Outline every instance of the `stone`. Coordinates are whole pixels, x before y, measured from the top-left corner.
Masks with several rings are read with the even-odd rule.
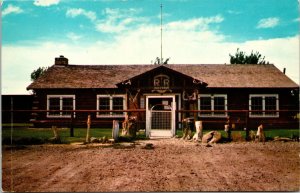
[[[216,131],[211,131],[207,133],[202,137],[202,143],[216,143],[220,141],[222,137],[220,132]]]
[[[96,137],[91,137],[90,140],[91,143],[99,143],[100,142],[99,139],[95,138]]]

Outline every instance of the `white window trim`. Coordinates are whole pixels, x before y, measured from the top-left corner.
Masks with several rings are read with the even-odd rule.
[[[275,115],[267,114],[265,113],[267,112],[262,112],[262,115],[260,115],[254,114],[253,116],[252,112],[249,113],[249,117],[254,118],[279,118],[279,111],[278,113],[279,107],[279,95],[277,94],[250,94],[249,97],[249,108],[250,112],[252,109],[251,98],[254,97],[261,97],[263,98],[262,105],[262,109],[263,107],[262,111],[266,110],[265,109],[265,97],[276,97],[276,111],[277,111]]]
[[[73,110],[75,110],[75,95],[47,95],[47,110],[50,110],[50,106],[49,99],[52,98],[59,98],[60,100],[60,110],[64,110],[62,109],[63,107],[63,100],[61,99],[66,98],[73,98]],[[47,112],[47,118],[71,118],[71,115],[63,115],[62,111],[61,113],[60,111],[60,115],[51,115],[50,112]],[[75,114],[74,112],[74,116],[75,118]]]
[[[123,105],[123,110],[127,110],[127,99],[126,95],[120,94],[115,94],[113,95],[97,95],[96,100],[97,100],[97,104],[95,105],[97,105],[96,109],[99,110],[100,110],[99,107],[99,98],[109,98],[110,102],[110,110],[113,110],[113,100],[111,100],[115,97],[122,97],[124,102]],[[99,118],[121,118],[125,117],[126,113],[127,112],[123,112],[123,114],[117,115],[113,114],[113,112],[111,112],[107,115],[101,115],[100,112],[97,112],[96,117]]]
[[[225,109],[224,109],[226,112],[223,114],[216,114],[213,112],[212,112],[209,114],[203,114],[199,113],[198,115],[201,117],[217,117],[215,118],[223,117],[227,117],[227,96],[226,94],[199,94],[198,97],[198,109],[201,110],[201,104],[200,106],[201,97],[210,97],[211,99],[211,110],[214,111],[214,97],[224,97],[225,101],[224,100]]]

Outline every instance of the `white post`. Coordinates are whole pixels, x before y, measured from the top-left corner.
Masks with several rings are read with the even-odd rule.
[[[203,132],[203,128],[202,121],[195,121],[195,126],[196,132],[193,137],[193,140],[198,141],[202,141]]]
[[[113,121],[112,136],[115,142],[116,140],[117,142],[119,135],[119,121],[117,120],[113,120]]]
[[[150,124],[151,118],[150,119],[151,114],[149,108],[149,99],[147,95],[146,97],[146,137],[150,137],[151,122]]]
[[[175,133],[176,127],[176,114],[175,112],[176,108],[176,104],[175,97],[176,96],[172,97],[173,102],[172,105],[172,128],[171,133],[173,138],[174,137],[176,132]]]

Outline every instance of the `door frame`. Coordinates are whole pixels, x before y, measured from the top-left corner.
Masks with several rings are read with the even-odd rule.
[[[146,137],[151,137],[151,109],[149,109],[149,99],[154,98],[162,98],[160,99],[167,98],[172,98],[172,102],[171,106],[172,110],[171,123],[171,129],[169,134],[168,132],[164,132],[166,135],[164,136],[164,135],[162,131],[162,136],[158,136],[161,137],[174,137],[175,136],[176,122],[175,116],[176,108],[176,99],[175,94],[168,94],[164,95],[158,94],[146,94],[146,101],[145,99],[146,107]]]

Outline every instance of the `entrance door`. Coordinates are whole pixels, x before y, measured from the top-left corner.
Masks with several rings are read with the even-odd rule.
[[[176,107],[175,100],[175,96],[146,96],[146,132],[147,136],[151,138],[160,137],[173,137],[175,134],[175,113]]]

